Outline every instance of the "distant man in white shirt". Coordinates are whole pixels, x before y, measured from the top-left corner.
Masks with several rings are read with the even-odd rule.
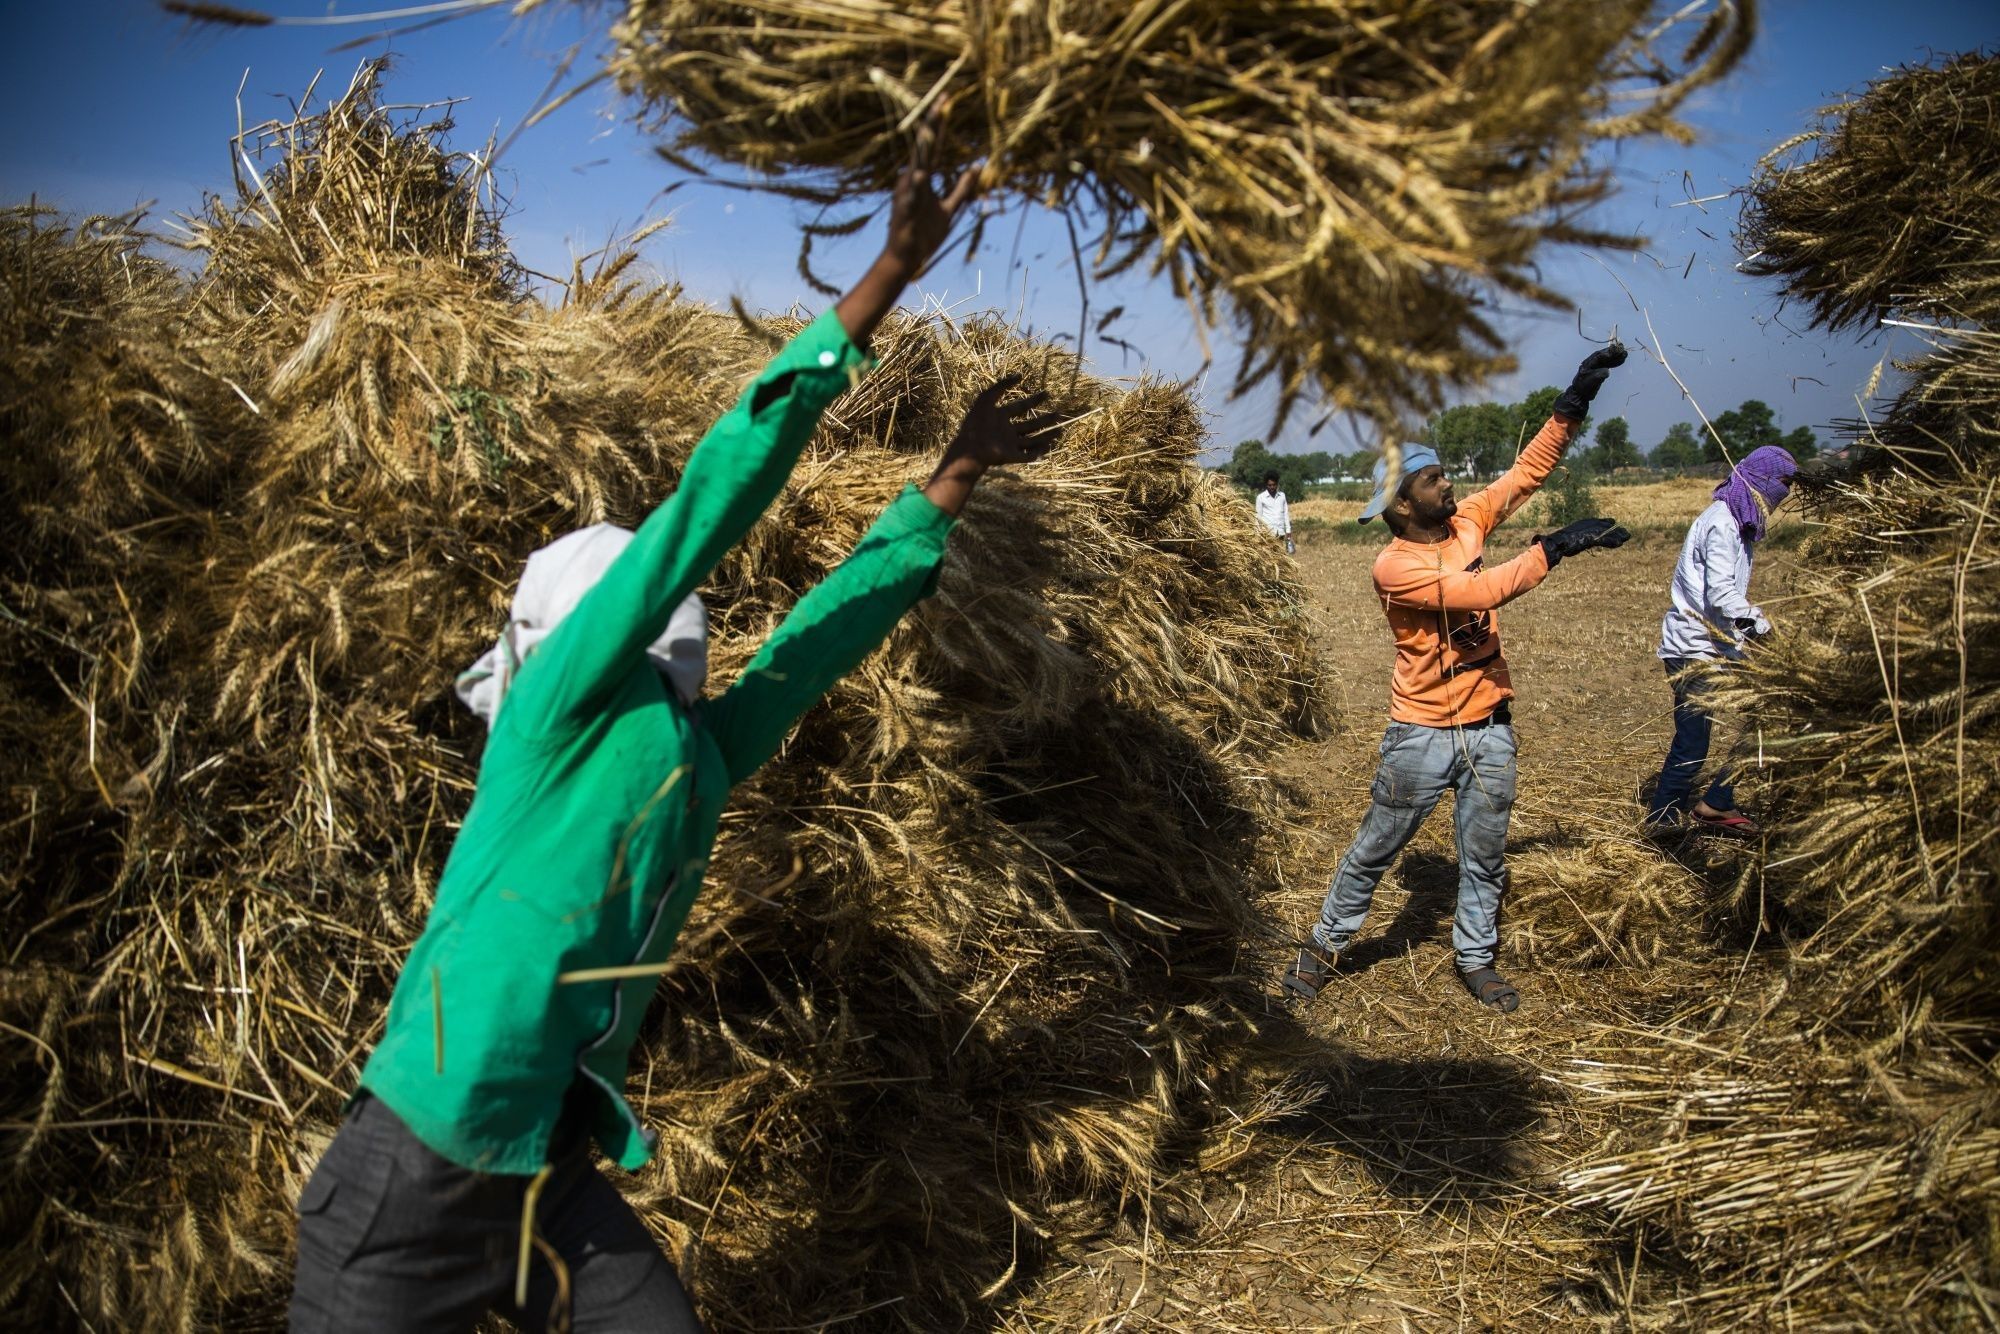
[[[1295,554],[1296,548],[1294,544],[1287,495],[1280,489],[1278,475],[1274,472],[1266,472],[1263,481],[1264,489],[1255,496],[1256,515],[1269,532],[1283,540],[1287,554]]]
[[[1701,697],[1708,685],[1699,668],[1704,661],[1740,659],[1746,644],[1771,632],[1771,623],[1748,597],[1754,545],[1765,536],[1768,518],[1787,498],[1798,464],[1782,447],[1764,446],[1748,454],[1714,492],[1714,501],[1690,527],[1671,585],[1671,605],[1663,621],[1659,654],[1668,675],[1674,701],[1674,737],[1648,810],[1649,824],[1689,823],[1745,836],[1759,832],[1756,823],[1737,809],[1727,770],[1717,775],[1701,798],[1687,804],[1709,749],[1713,721]]]

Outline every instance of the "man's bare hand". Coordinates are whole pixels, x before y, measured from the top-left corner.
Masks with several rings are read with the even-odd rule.
[[[974,397],[930,481],[923,488],[924,494],[943,511],[954,516],[960,514],[981,477],[989,467],[1029,463],[1044,457],[1060,440],[1062,421],[1057,415],[1043,411],[1050,398],[1046,390],[1007,402],[1001,401],[1020,386],[1021,376],[1010,374]]]
[[[888,233],[883,250],[857,284],[835,304],[836,317],[855,346],[866,347],[874,331],[893,308],[907,285],[919,277],[948,237],[960,211],[976,192],[979,174],[975,167],[962,171],[947,194],[940,198],[932,184],[933,161],[946,104],[942,101],[920,125],[909,165],[900,173],[892,194]]]
[[[961,458],[978,462],[982,467],[1001,466],[1029,463],[1046,455],[1059,440],[1060,419],[1042,410],[1051,398],[1046,390],[1007,402],[1001,402],[1022,383],[1019,375],[1008,375],[979,393],[969,406],[945,455],[946,461]]]
[[[960,210],[975,196],[979,175],[977,168],[968,167],[962,170],[947,193],[940,198],[933,185],[939,129],[948,110],[949,99],[942,100],[920,124],[909,164],[900,172],[892,194],[889,227],[884,253],[914,278],[921,272],[947,238]]]

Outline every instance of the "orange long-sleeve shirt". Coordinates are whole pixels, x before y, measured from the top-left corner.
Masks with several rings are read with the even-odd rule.
[[[1476,722],[1489,716],[1514,695],[1500,640],[1497,608],[1537,586],[1549,573],[1545,550],[1537,543],[1517,558],[1488,570],[1483,562],[1485,538],[1540,488],[1574,437],[1577,423],[1557,414],[1551,417],[1505,475],[1458,505],[1447,540],[1428,544],[1394,538],[1375,560],[1373,581],[1392,629],[1397,654],[1392,683],[1391,717],[1394,721],[1441,727]]]

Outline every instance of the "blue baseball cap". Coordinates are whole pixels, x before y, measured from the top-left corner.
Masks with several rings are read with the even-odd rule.
[[[1441,460],[1435,449],[1428,444],[1407,443],[1402,446],[1402,465],[1397,484],[1426,467],[1440,464]],[[1377,461],[1374,472],[1375,494],[1358,516],[1357,522],[1365,523],[1382,513],[1394,496],[1386,489],[1387,471],[1387,459],[1383,458]]]

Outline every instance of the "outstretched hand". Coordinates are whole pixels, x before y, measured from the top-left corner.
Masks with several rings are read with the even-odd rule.
[[[1734,618],[1733,624],[1740,641],[1747,645],[1758,645],[1773,633],[1773,626],[1759,614],[1753,617],[1745,617]]]
[[[1615,339],[1606,346],[1595,350],[1582,361],[1578,368],[1578,376],[1608,371],[1624,364],[1628,357],[1628,349]]]
[[[1021,375],[1005,376],[977,394],[968,407],[932,478],[922,490],[945,513],[958,516],[987,468],[1028,463],[1044,457],[1060,440],[1061,418],[1045,410],[1050,397],[1046,390],[1007,402],[1001,401],[1021,385]]]
[[[939,129],[949,108],[949,99],[942,99],[924,119],[918,129],[910,160],[899,174],[892,193],[889,227],[883,254],[904,268],[908,279],[918,276],[947,238],[960,210],[974,197],[980,173],[975,166],[962,169],[947,193],[940,198],[933,183]]]
[[[965,168],[947,193],[940,198],[931,182],[939,130],[949,102],[941,100],[919,127],[909,164],[901,171],[892,192],[888,233],[881,253],[858,283],[835,304],[835,315],[854,345],[865,348],[874,331],[895,305],[907,285],[921,274],[948,236],[961,209],[976,193],[979,176],[977,168]]]
[[[1622,343],[1615,340],[1605,346],[1594,351],[1581,362],[1571,383],[1555,401],[1552,411],[1579,423],[1587,416],[1590,405],[1613,369],[1624,364],[1629,353]]]
[[[1055,415],[1043,411],[1051,395],[1045,390],[1003,404],[1001,400],[1021,385],[1022,376],[1012,373],[974,396],[945,455],[947,461],[957,457],[976,461],[983,467],[1029,463],[1046,455],[1058,441],[1060,421]]]

